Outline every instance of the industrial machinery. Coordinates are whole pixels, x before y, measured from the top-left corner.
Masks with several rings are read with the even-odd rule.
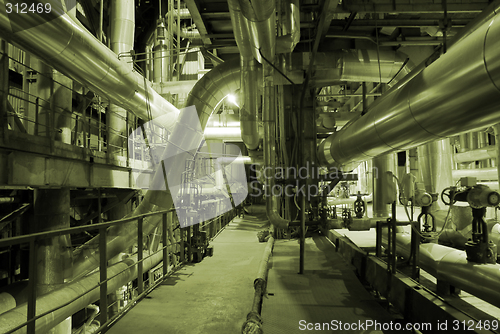
[[[488,186],[480,184],[476,184],[476,179],[471,177],[465,177],[460,180],[460,188],[454,186],[444,189],[441,194],[441,198],[445,204],[451,207],[456,201],[468,203],[472,210],[472,236],[466,244],[467,259],[469,262],[482,263],[496,263],[497,257],[497,246],[489,238],[488,228],[484,218],[487,207],[496,207],[500,202],[500,194],[496,191],[492,190]]]

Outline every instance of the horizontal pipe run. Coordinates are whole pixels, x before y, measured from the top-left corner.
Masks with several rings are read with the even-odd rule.
[[[330,166],[346,165],[349,169],[354,163],[392,152],[405,150],[464,132],[482,129],[500,121],[498,102],[500,98],[500,63],[497,58],[500,47],[500,19],[497,14],[492,20],[487,22],[451,48],[438,59],[402,85],[398,84],[371,105],[368,114],[359,116],[337,133],[329,137],[320,145],[318,154],[323,165]]]
[[[30,53],[56,69],[70,78],[82,84],[101,96],[107,98],[113,103],[132,112],[140,118],[146,120],[157,119],[157,123],[170,130],[174,124],[176,119],[179,114],[179,110],[153,90],[150,84],[126,62],[132,59],[128,57],[125,62],[121,61],[116,54],[105,46],[96,38],[87,31],[85,27],[75,20],[63,10],[60,1],[48,0],[52,7],[52,14],[42,15],[8,15],[6,11],[0,11],[0,37]]]
[[[37,298],[37,307],[36,314],[42,314],[56,308],[59,308],[36,321],[36,332],[46,332],[56,324],[89,305],[99,299],[99,271],[95,273],[71,283],[66,284],[62,288],[44,295]],[[137,277],[137,257],[131,257],[108,268],[107,276],[112,278],[107,282],[108,291],[115,291],[119,288]],[[24,303],[11,310],[6,312],[0,316],[0,333],[5,333],[10,331],[26,321],[27,317],[27,304]],[[162,260],[163,252],[159,252],[145,259],[143,263],[144,272],[151,269]],[[26,333],[26,327],[19,329],[16,333]],[[68,301],[77,298],[74,302],[64,306]],[[78,297],[85,292],[84,296]]]
[[[480,264],[467,261],[467,257],[466,252],[452,248],[433,243],[420,244],[419,260],[420,258],[420,267],[438,279],[449,283],[454,286],[488,302],[497,307],[500,307],[500,289],[498,289],[498,283],[500,280],[500,264]],[[396,238],[397,252],[401,255],[408,258],[410,254],[411,236],[409,233],[397,233]],[[385,234],[383,239],[387,242]]]
[[[456,163],[462,163],[482,160],[494,158],[497,158],[496,146],[489,146],[485,147],[468,151],[467,152],[455,153],[453,158]]]
[[[452,177],[457,180],[463,177],[475,177],[479,181],[489,181],[498,180],[498,171],[496,167],[492,168],[469,169],[452,170]]]

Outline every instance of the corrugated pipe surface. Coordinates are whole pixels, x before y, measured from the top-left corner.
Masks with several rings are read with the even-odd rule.
[[[100,42],[81,25],[64,12],[59,1],[50,0],[45,2],[52,4],[52,13],[45,15],[9,15],[4,11],[0,11],[0,37],[41,59],[72,79],[86,86],[97,94],[108,98],[114,103],[132,112],[141,118],[147,120],[154,118],[159,123],[170,129],[174,124],[180,111],[153,90],[149,82],[145,82],[144,78],[118,59],[118,56]],[[150,103],[149,111],[146,101]]]
[[[339,132],[326,139],[319,147],[318,155],[322,164],[330,166],[346,164],[355,161],[363,161],[382,154],[407,149],[463,132],[477,130],[500,121],[499,105],[500,93],[500,15],[495,15],[491,20],[482,25],[408,82],[403,86],[395,86],[371,105],[367,114],[358,117]]]

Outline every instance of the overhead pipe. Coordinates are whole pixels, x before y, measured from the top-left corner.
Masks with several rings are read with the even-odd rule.
[[[233,30],[240,54],[240,65],[241,69],[240,86],[240,95],[243,99],[240,111],[241,136],[246,147],[250,150],[255,150],[259,147],[260,138],[258,130],[258,107],[259,93],[258,89],[259,85],[259,69],[253,55],[253,49],[250,43],[251,37],[251,24],[243,15],[239,0],[229,0],[228,2]]]
[[[496,147],[494,145],[488,146],[464,152],[459,153],[455,153],[453,158],[456,163],[464,163],[488,159],[496,159],[497,157]]]
[[[36,304],[36,314],[38,315],[53,309],[58,309],[36,320],[35,331],[38,333],[46,332],[65,319],[91,304],[100,298],[100,292],[99,288],[100,276],[99,271],[71,283],[66,284],[61,288],[38,297]],[[107,277],[112,277],[107,283],[107,287],[108,291],[115,291],[137,277],[137,256],[135,255],[107,268]],[[24,303],[0,315],[0,333],[5,333],[23,324],[27,319],[27,303]],[[145,254],[143,265],[143,271],[145,272],[157,265],[162,259],[163,255],[161,251],[149,257]],[[14,332],[17,333],[27,333],[26,326]],[[68,305],[64,306],[68,300],[78,298]],[[83,296],[76,298],[83,293]]]
[[[117,55],[87,31],[84,26],[65,13],[60,1],[48,0],[52,7],[51,13],[44,15],[9,15],[4,11],[0,12],[0,37],[39,58],[65,75],[87,87],[99,95],[107,98],[112,102],[132,112],[141,119],[148,120],[152,118],[168,129],[172,128],[179,113],[178,109],[159,95],[141,75],[131,69],[129,65],[120,61]]]
[[[299,42],[301,37],[300,30],[300,0],[287,0],[285,4],[285,12],[283,28],[283,35],[276,38],[276,54],[291,53]]]
[[[229,0],[228,3],[234,2],[238,2],[243,16],[246,20],[250,34],[250,43],[252,52],[255,59],[262,64],[265,62],[261,55],[264,55],[265,58],[269,60],[273,59],[275,54],[276,33],[275,10],[275,0],[261,0]]]
[[[399,83],[371,105],[367,115],[357,117],[337,133],[329,137],[320,144],[318,155],[322,164],[328,166],[344,165],[347,169],[354,167],[347,164],[368,159],[391,152],[409,149],[433,141],[468,131],[477,130],[498,122],[500,118],[497,101],[500,97],[500,62],[496,61],[500,47],[500,20],[496,14],[493,19],[485,23],[442,56],[403,85]]]
[[[476,177],[478,181],[491,181],[498,180],[498,174],[497,167],[492,168],[484,168],[468,169],[452,170],[453,179],[457,180],[463,177]]]

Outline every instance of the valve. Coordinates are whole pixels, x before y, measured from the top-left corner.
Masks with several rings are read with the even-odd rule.
[[[365,215],[366,209],[366,204],[363,199],[361,194],[359,190],[356,196],[357,196],[357,198],[354,203],[354,210],[356,218],[361,218]]]
[[[500,194],[485,185],[475,184],[475,180],[462,179],[461,182],[464,189],[459,191],[457,187],[445,188],[441,194],[441,198],[446,205],[451,205],[458,201],[468,203],[472,209],[472,236],[465,245],[468,261],[478,263],[496,263],[497,253],[497,247],[489,238],[487,225],[484,219],[487,207],[496,207],[500,202]],[[449,200],[445,201],[446,197]]]

